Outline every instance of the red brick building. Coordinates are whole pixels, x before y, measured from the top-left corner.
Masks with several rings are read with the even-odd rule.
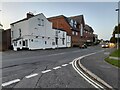
[[[3,30],[2,28],[0,31],[0,51],[4,51],[10,49],[11,43],[11,29]]]
[[[85,25],[84,16],[82,15],[75,16],[71,17],[67,17],[63,15],[59,15],[61,16],[57,16],[48,18],[49,21],[53,23],[53,28],[56,28],[65,30],[69,36],[70,35],[72,38],[72,46],[80,46],[80,47],[85,43],[86,43],[87,40],[86,35],[88,35],[88,39],[89,38],[91,37],[89,35],[84,32],[88,31],[89,33],[89,30],[87,30],[88,28],[85,30],[84,29]]]

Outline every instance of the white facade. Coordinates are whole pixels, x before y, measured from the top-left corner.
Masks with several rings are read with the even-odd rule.
[[[17,48],[21,49],[23,48],[27,48],[31,50],[36,49],[43,49],[52,48],[63,47],[67,47],[67,44],[66,37],[67,39],[66,32],[53,29],[52,28],[52,23],[47,20],[45,16],[41,13],[41,14],[36,15],[28,19],[23,20],[16,22],[12,24],[11,25],[11,34],[12,44],[14,48],[14,50],[17,50]],[[58,34],[58,45],[56,45],[56,31],[57,31],[61,32]],[[64,39],[64,43],[63,43],[61,38],[65,38]],[[65,36],[63,37],[63,32]]]

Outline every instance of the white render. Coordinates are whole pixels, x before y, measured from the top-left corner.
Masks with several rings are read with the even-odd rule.
[[[69,44],[70,42],[70,45],[67,45],[67,40],[69,40],[66,38],[72,38],[69,36],[67,36],[66,32],[64,31],[53,29],[52,28],[52,23],[47,20],[45,16],[41,13],[41,14],[36,15],[26,20],[21,21],[16,23],[11,24],[11,39],[13,40],[11,40],[14,50],[17,50],[17,48],[21,49],[24,48],[28,48],[29,50],[38,49],[44,49],[51,48],[53,49],[61,47],[70,47],[71,44],[71,40],[69,41],[68,42]],[[59,33],[58,34],[58,45],[56,45],[56,32],[61,32]],[[62,40],[64,38],[64,45],[62,41]],[[64,36],[63,35],[64,33]]]

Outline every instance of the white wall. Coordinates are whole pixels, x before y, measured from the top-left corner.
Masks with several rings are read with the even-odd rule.
[[[28,46],[26,46],[30,49],[41,49],[54,48],[59,47],[57,48],[66,47],[70,47],[71,43],[70,40],[71,42],[71,37],[68,37],[65,31],[58,30],[54,29],[52,29],[52,23],[48,21],[44,15],[43,14],[39,14],[35,16],[31,18],[30,18],[27,20],[14,24],[14,25],[15,26],[11,25],[11,31],[13,31],[13,35],[12,40],[18,38],[19,38],[20,35],[19,30],[20,28],[21,30],[21,38],[22,36],[21,43],[24,40],[28,40]],[[58,45],[56,45],[55,39],[56,35],[56,32],[58,32]],[[19,39],[17,46],[17,47],[21,47],[19,48],[23,47],[22,44],[20,46],[19,41],[20,41]],[[64,39],[64,45],[63,42],[63,37]],[[64,33],[64,37],[63,35]]]

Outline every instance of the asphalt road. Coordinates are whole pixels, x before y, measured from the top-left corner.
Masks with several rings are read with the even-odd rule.
[[[7,82],[12,83],[9,81],[17,80],[19,81],[13,84],[7,85],[6,85],[2,88],[95,88],[91,85],[80,76],[73,68],[71,64],[71,60],[72,61],[76,58],[81,56],[84,55],[102,50],[104,50],[99,46],[92,46],[86,49],[72,48],[61,49],[51,50],[44,50],[26,51],[20,51],[16,52],[12,51],[3,52],[2,55],[2,83],[6,83]],[[89,64],[88,61],[86,61],[86,64]],[[93,58],[95,57],[90,57]],[[98,57],[99,59],[99,56]]]
[[[113,87],[113,88],[118,89],[120,90],[120,86],[118,85],[120,85],[119,76],[120,69],[104,61],[104,58],[108,57],[108,55],[115,49],[105,49],[105,51],[100,53],[89,56],[82,59],[81,60],[81,64],[87,68],[89,70],[99,77]]]

